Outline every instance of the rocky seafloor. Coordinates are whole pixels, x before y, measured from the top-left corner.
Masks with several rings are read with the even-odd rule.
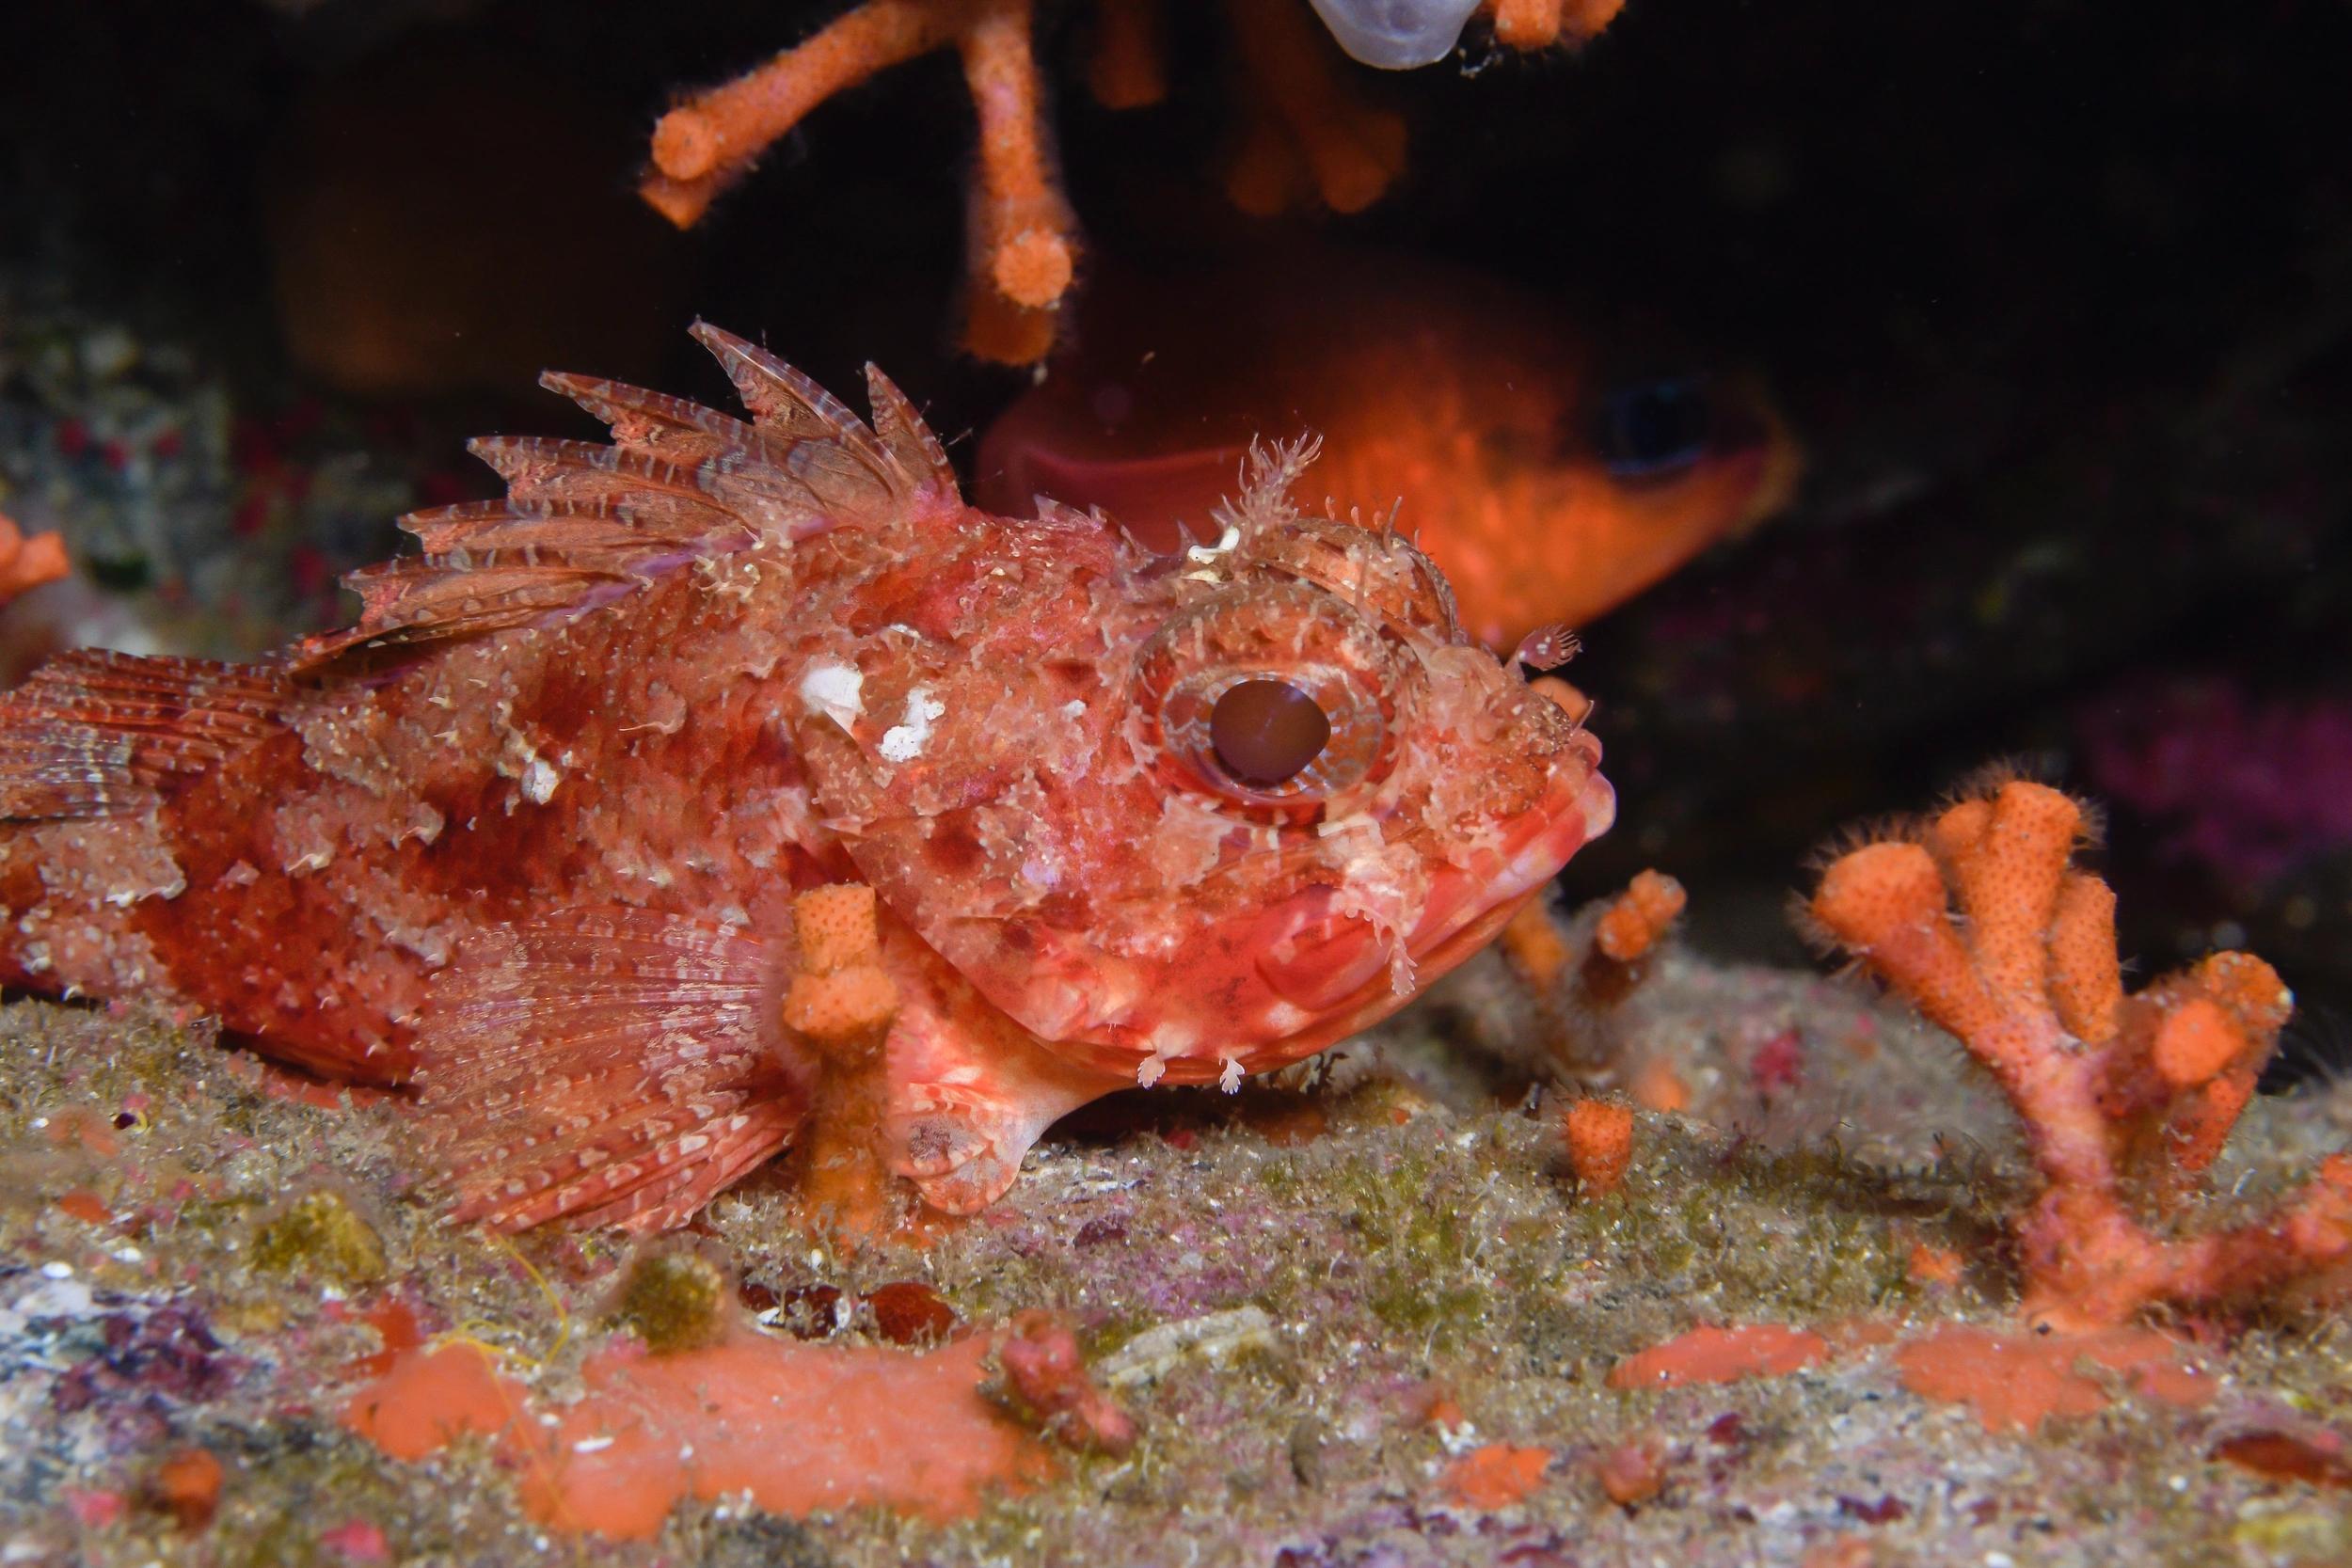
[[[1609,1023],[1616,1075],[1668,1072],[1690,1095],[1683,1114],[1642,1113],[1623,1188],[1593,1199],[1560,1171],[1556,1124],[1509,1048],[1531,1025],[1497,962],[1477,962],[1307,1085],[1135,1096],[1044,1142],[998,1209],[919,1241],[844,1244],[809,1227],[782,1175],[755,1177],[657,1251],[711,1263],[735,1289],[712,1309],[731,1340],[818,1358],[951,1356],[890,1341],[988,1335],[1023,1308],[1057,1309],[1141,1435],[1119,1455],[1040,1440],[946,1383],[940,1401],[846,1399],[824,1426],[775,1433],[751,1462],[783,1477],[905,1463],[978,1422],[1025,1449],[1021,1481],[963,1511],[914,1477],[913,1501],[779,1516],[731,1492],[687,1498],[641,1540],[583,1531],[514,1445],[476,1431],[412,1460],[355,1412],[400,1362],[454,1343],[495,1370],[517,1421],[551,1430],[645,1321],[624,1310],[647,1249],[606,1237],[532,1233],[510,1243],[437,1219],[407,1106],[311,1104],[196,1025],[136,1007],[107,1011],[24,1000],[0,1010],[0,1563],[1270,1563],[1779,1564],[2339,1563],[2352,1560],[2352,1332],[2340,1310],[2288,1302],[2250,1320],[2177,1320],[2158,1356],[2033,1362],[1998,1225],[2025,1189],[2005,1112],[1944,1038],[1854,985],[1803,973],[1724,966],[1674,951]],[[2258,1103],[2242,1124],[2201,1223],[2255,1205],[2352,1134],[2352,1090],[2323,1084]],[[1642,1387],[1621,1369],[1696,1327],[1783,1324],[1812,1350],[1725,1382],[1690,1357]],[[1914,1351],[1958,1323],[2000,1330],[1977,1382],[1919,1376]],[[2035,1425],[2000,1419],[2001,1397],[2032,1384]],[[691,1487],[697,1462],[691,1407],[678,1459]]]

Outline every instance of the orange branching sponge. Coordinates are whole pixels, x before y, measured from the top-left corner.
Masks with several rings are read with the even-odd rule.
[[[1059,303],[1073,281],[1079,252],[1073,215],[1057,178],[1034,39],[1035,0],[863,0],[812,35],[740,77],[679,103],[656,126],[640,196],[678,228],[689,228],[774,144],[826,101],[908,59],[951,45],[958,51],[979,125],[964,345],[977,356],[1016,366],[1039,361],[1053,348]],[[1226,0],[1225,11],[1253,108],[1226,186],[1237,207],[1262,216],[1311,198],[1340,213],[1357,213],[1378,199],[1405,169],[1406,135],[1402,117],[1366,103],[1346,80],[1339,53],[1301,0]],[[1170,88],[1160,0],[1098,0],[1085,80],[1097,102],[1117,110],[1161,103]],[[1484,0],[1498,41],[1521,52],[1596,36],[1613,17],[1625,0]]]
[[[2208,1305],[2252,1299],[2293,1281],[2352,1265],[2352,1156],[2340,1155],[2265,1220],[2185,1240],[2159,1236],[2139,1219],[2136,1204],[2169,1204],[2211,1162],[2241,1110],[2293,1005],[2274,970],[2249,954],[2221,953],[2127,997],[2122,990],[2110,890],[2069,863],[2085,826],[2081,807],[2058,790],[2016,780],[1948,807],[1913,837],[1886,837],[1846,852],[1827,866],[1808,911],[1830,938],[1908,998],[1990,1070],[2024,1123],[2044,1191],[2017,1228],[2029,1313],[2074,1327],[2113,1323],[2152,1304]]]
[[[696,223],[716,198],[748,172],[760,153],[827,99],[908,59],[951,43],[958,49],[979,124],[968,347],[984,357],[1023,364],[1041,356],[1053,341],[1051,311],[1072,281],[1077,254],[1073,219],[1056,178],[1032,39],[1033,0],[867,0],[744,76],[683,103],[659,121],[652,142],[652,167],[639,187],[644,199],[681,229]]]
[[[1617,1189],[1629,1165],[1633,1144],[1633,1115],[1629,1106],[1592,1098],[1571,1100],[1561,1116],[1567,1164],[1588,1196],[1604,1197]]]
[[[4,605],[27,591],[66,576],[71,566],[59,534],[53,531],[27,538],[14,520],[0,514],[0,605]]]

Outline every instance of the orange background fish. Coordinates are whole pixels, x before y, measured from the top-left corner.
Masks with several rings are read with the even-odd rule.
[[[1715,375],[1614,376],[1561,309],[1494,280],[1425,262],[1280,251],[1243,271],[1186,275],[1182,280],[1110,276],[1090,282],[1073,348],[986,433],[977,460],[978,500],[994,511],[1026,514],[1033,493],[1080,506],[1098,505],[1154,547],[1172,547],[1179,518],[1201,538],[1252,437],[1318,432],[1325,446],[1300,503],[1315,507],[1327,493],[1383,515],[1401,497],[1400,527],[1440,562],[1473,637],[1502,650],[1546,622],[1585,623],[1665,576],[1712,543],[1754,525],[1787,502],[1802,467],[1797,446],[1770,404],[1742,377]]]

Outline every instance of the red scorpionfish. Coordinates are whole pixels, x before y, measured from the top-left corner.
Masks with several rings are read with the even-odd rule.
[[[892,384],[870,371],[872,424],[751,343],[697,325],[751,410],[751,422],[610,380],[543,378],[610,425],[612,445],[501,436],[474,444],[510,493],[405,517],[424,552],[356,573],[358,622],[247,665],[85,651],[60,657],[0,702],[0,980],[55,994],[161,996],[207,1010],[268,1055],[339,1083],[415,1085],[463,1159],[461,1218],[674,1226],[774,1152],[825,1126],[951,1213],[993,1202],[1054,1118],[1122,1085],[1224,1083],[1295,1062],[1389,1014],[1478,947],[1613,817],[1596,739],[1463,631],[1443,578],[1402,538],[1295,512],[1283,499],[1305,454],[1265,453],[1215,546],[1154,555],[1100,517],[1057,508],[1014,522],[965,505],[939,444]],[[845,1078],[783,1021],[797,895],[837,882],[871,887],[896,1008],[868,1064]]]

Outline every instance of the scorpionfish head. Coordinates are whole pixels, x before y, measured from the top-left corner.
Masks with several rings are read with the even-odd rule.
[[[1221,546],[1167,558],[1128,546],[1055,581],[1025,626],[1019,663],[977,657],[934,682],[959,777],[934,784],[929,809],[867,802],[847,845],[887,902],[989,1002],[1067,1058],[1145,1083],[1226,1083],[1301,1058],[1387,1015],[1480,946],[1614,816],[1597,740],[1462,630],[1445,580],[1422,552],[1390,531],[1297,514],[1279,498],[1303,459],[1285,451],[1232,511]],[[1048,573],[1033,562],[1008,575],[1034,582]]]

